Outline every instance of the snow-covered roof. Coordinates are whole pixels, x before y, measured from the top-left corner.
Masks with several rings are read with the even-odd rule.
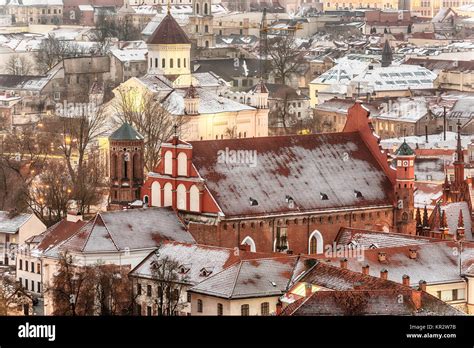
[[[398,98],[396,101],[397,108],[390,107],[385,110],[381,109],[376,117],[378,119],[390,120],[402,122],[406,122],[415,123],[428,114],[428,108],[427,103],[425,98],[421,97],[416,97],[412,98]]]
[[[436,240],[417,245],[406,245],[364,250],[364,259],[360,261],[357,257],[348,258],[348,269],[361,273],[362,266],[369,265],[369,274],[376,277],[380,277],[380,271],[385,268],[388,272],[388,279],[397,282],[401,282],[403,275],[407,274],[410,278],[410,285],[418,285],[419,281],[423,280],[430,284],[442,283],[456,281],[463,281],[460,275],[459,258],[459,254],[452,251],[459,247],[459,243],[452,241],[446,241]],[[474,263],[474,243],[463,242],[462,263],[461,268],[463,272]],[[385,252],[386,262],[380,262],[378,258],[378,252]],[[417,255],[416,259],[410,259],[410,249],[417,250]],[[339,258],[332,258],[330,264],[339,265]]]
[[[129,62],[146,61],[146,59],[145,55],[149,52],[145,49],[126,49],[126,50],[115,48],[116,49],[111,49],[110,51],[116,58],[122,62]]]
[[[80,5],[78,6],[80,11],[94,11],[94,7],[91,5]]]
[[[228,299],[248,298],[270,296],[279,296],[285,293],[294,275],[294,269],[299,260],[299,256],[283,256],[272,258],[245,260],[241,261],[212,276],[190,289],[189,291]]]
[[[220,96],[203,88],[196,88],[200,101],[198,111],[199,114],[213,114],[229,112],[235,112],[249,110],[253,110],[254,108]],[[186,93],[186,89],[178,89],[173,91],[168,97],[165,102],[166,109],[173,115],[184,115],[185,111],[184,98]]]
[[[415,185],[416,189],[414,193],[414,200],[415,208],[423,209],[425,207],[430,210],[434,209],[436,204],[442,196],[443,193],[441,184],[421,182],[416,182]]]
[[[184,226],[177,216],[171,209],[165,208],[150,208],[146,209],[134,209],[122,211],[105,212],[97,214],[95,218],[89,222],[83,227],[66,242],[60,248],[80,252],[112,252],[128,250],[149,249],[156,247],[164,240],[174,240],[189,243],[195,243],[194,239]]]
[[[344,60],[339,62],[333,67],[312,81],[310,82],[313,84],[331,84],[348,83],[352,80],[357,76],[365,71],[371,63],[367,61],[351,60]]]
[[[0,6],[10,5],[37,6],[62,6],[63,4],[63,0],[0,0]]]
[[[389,179],[370,152],[358,133],[344,133],[316,134],[301,136],[287,136],[191,142],[194,150],[193,162],[200,176],[206,180],[206,186],[225,214],[229,216],[254,215],[336,208],[344,208],[361,206],[385,206],[392,198],[392,186]],[[236,165],[228,161],[219,161],[220,155],[227,149],[255,152],[255,165],[244,164]],[[289,207],[285,199],[286,194],[294,199],[294,207]],[[257,201],[258,205],[249,205],[249,197]],[[356,196],[355,190],[361,192],[363,198]]]
[[[357,229],[351,228],[342,228],[336,238],[336,244],[343,246],[347,246],[352,243],[364,249],[371,249],[374,245],[378,248],[397,247],[411,245],[417,245],[427,243],[431,238],[422,237],[411,235],[396,233],[383,232]]]
[[[367,69],[352,80],[351,83],[354,87],[359,87],[359,83],[361,89],[360,93],[364,94],[368,92],[392,90],[421,89],[430,89],[434,88],[434,82],[437,77],[437,74],[421,66],[409,65],[403,65],[384,67],[375,67],[372,69]]]
[[[34,214],[19,214],[15,216],[10,217],[9,212],[5,211],[0,211],[0,233],[11,233],[13,234],[18,232],[20,227],[30,219]]]
[[[457,142],[457,133],[446,131],[446,139],[445,141],[443,133],[436,134],[432,134],[428,135],[428,142],[426,142],[426,136],[411,136],[395,138],[390,138],[381,140],[380,145],[385,149],[391,149],[396,148],[401,145],[405,141],[411,147],[414,149],[416,148],[425,149],[455,149]],[[471,143],[472,136],[465,136],[461,135],[461,139],[462,147],[465,148]]]
[[[451,235],[456,235],[456,231],[458,226],[458,220],[460,211],[462,211],[465,231],[465,239],[473,242],[471,215],[468,204],[467,202],[456,202],[454,203],[450,203],[446,205],[441,205],[441,210],[446,212],[446,215],[449,231]]]

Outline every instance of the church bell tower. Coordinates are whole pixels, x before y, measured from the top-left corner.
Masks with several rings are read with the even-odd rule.
[[[414,162],[415,160],[415,154],[408,144],[404,141],[400,147],[396,152],[396,172],[395,201],[395,221],[397,232],[407,234],[416,234],[416,221],[414,217],[414,196],[415,174]]]
[[[212,4],[212,0],[192,0],[193,11],[190,17],[190,32],[192,33],[192,37],[196,42],[198,48],[207,48],[215,46],[215,39],[213,25]]]
[[[124,123],[121,127],[114,132],[109,138],[110,164],[110,204],[109,208],[114,209],[118,206],[125,206],[132,202],[140,199],[140,190],[144,180],[144,162],[143,158],[144,148],[144,139],[130,124]]]

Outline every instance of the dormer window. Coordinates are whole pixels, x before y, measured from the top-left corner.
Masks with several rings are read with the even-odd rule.
[[[252,198],[251,196],[249,199],[249,202],[250,206],[258,206],[258,202],[257,200]]]
[[[320,192],[321,201],[322,200],[327,200],[329,199],[327,194],[326,193],[322,193]]]
[[[209,276],[213,271],[213,268],[207,267],[205,267],[200,270],[200,276],[205,277]]]
[[[183,265],[179,266],[179,273],[182,274],[187,274],[190,270],[190,269],[189,265]]]
[[[369,249],[376,249],[380,247],[376,244],[376,243],[372,243],[369,247]]]
[[[363,196],[361,192],[357,190],[354,190],[355,197],[358,198],[363,198]]]
[[[286,195],[285,199],[288,205],[288,208],[293,209],[294,207],[294,200],[291,196],[287,195]]]

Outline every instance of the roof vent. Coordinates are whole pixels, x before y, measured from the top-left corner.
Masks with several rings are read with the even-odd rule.
[[[212,272],[212,268],[207,268],[205,267],[200,270],[200,276],[206,277],[210,275]]]
[[[361,192],[357,190],[354,190],[355,197],[358,198],[363,198],[363,196]]]
[[[328,195],[326,193],[322,193],[320,192],[321,201],[322,200],[328,200]]]
[[[249,199],[249,202],[252,207],[253,206],[258,206],[258,202],[257,200],[252,198],[251,196]]]
[[[277,284],[274,282],[272,281],[270,282],[273,287],[276,287]]]
[[[287,195],[286,195],[285,199],[288,204],[288,207],[291,209],[295,208],[294,207],[294,200],[291,196]]]

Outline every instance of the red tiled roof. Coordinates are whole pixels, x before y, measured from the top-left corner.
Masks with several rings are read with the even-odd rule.
[[[191,43],[188,37],[184,31],[172,16],[171,14],[167,14],[163,19],[158,27],[148,40],[148,44],[189,44]]]
[[[191,142],[193,149],[193,162],[200,176],[205,179],[207,187],[226,216],[249,215],[257,215],[298,211],[309,211],[323,209],[384,205],[391,204],[393,197],[393,191],[390,179],[385,173],[362,139],[359,132],[304,135],[219,140]],[[227,150],[248,151],[257,156],[255,165],[236,165],[219,159]],[[294,207],[290,208],[285,200],[286,194],[294,199]],[[249,205],[250,198],[257,201],[259,205]],[[362,192],[362,197],[357,197],[355,190]]]
[[[41,251],[44,251],[52,247],[56,246],[65,241],[79,230],[83,226],[87,223],[83,221],[72,222],[65,219],[60,221],[46,230],[42,235],[42,239],[38,244],[36,248]]]

